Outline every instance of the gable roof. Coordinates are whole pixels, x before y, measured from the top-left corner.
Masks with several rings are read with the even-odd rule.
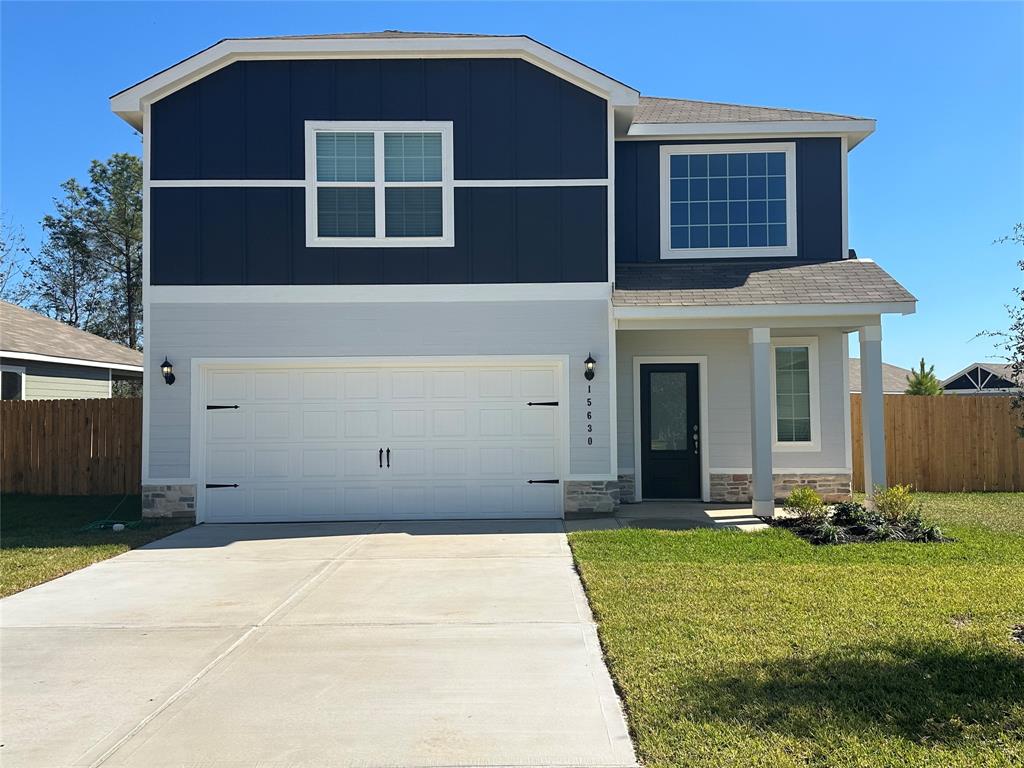
[[[240,60],[295,58],[316,59],[361,57],[400,58],[423,58],[466,55],[521,58],[580,86],[596,92],[609,99],[613,106],[632,109],[638,103],[638,91],[603,73],[524,35],[501,35],[397,31],[385,30],[376,32],[241,38],[225,38],[203,50],[115,94],[110,99],[111,109],[138,130],[142,130],[144,104],[163,97],[211,73]]]
[[[54,362],[140,371],[143,366],[143,354],[137,351],[7,302],[0,302],[0,357],[10,358],[43,359]]]
[[[908,384],[907,377],[913,374],[911,370],[886,363],[882,363],[882,386],[884,394],[904,394]],[[861,391],[860,364],[860,358],[850,358],[848,362],[848,371],[849,391],[858,393]]]
[[[1014,380],[1013,365],[1004,363],[984,362],[975,362],[942,381],[943,388],[949,386],[962,377],[966,376],[972,388],[980,390],[987,389],[1006,389],[999,380],[1013,384]]]
[[[886,311],[914,312],[915,297],[874,262],[860,259],[820,262],[806,262],[778,259],[750,260],[737,259],[682,263],[618,264],[616,270],[616,280],[612,301],[616,307],[719,307],[789,305],[896,305]]]

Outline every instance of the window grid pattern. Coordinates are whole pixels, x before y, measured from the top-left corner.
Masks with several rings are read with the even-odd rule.
[[[318,237],[353,238],[385,238],[443,237],[443,161],[442,134],[438,132],[315,131],[316,229]],[[383,163],[383,178],[378,178],[376,171],[378,161]]]
[[[320,236],[339,237],[374,237],[376,228],[375,213],[375,192],[373,187],[341,188],[333,187],[322,187],[317,189],[317,229]]]
[[[784,443],[812,442],[811,422],[810,369],[810,354],[807,346],[794,346],[792,347],[776,347],[775,352],[776,425],[778,442]]]
[[[783,247],[788,244],[787,219],[787,173],[785,152],[742,152],[728,153],[673,154],[669,159],[670,248],[677,249]]]
[[[316,137],[316,173],[318,182],[374,182],[374,134],[369,132],[317,132]]]

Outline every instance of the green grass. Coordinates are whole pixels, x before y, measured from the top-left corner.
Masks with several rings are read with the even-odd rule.
[[[185,527],[183,523],[155,523],[118,533],[108,530],[80,532],[82,526],[107,517],[122,500],[119,496],[68,497],[5,495],[0,498],[0,597],[6,596],[132,549]],[[139,520],[142,513],[139,496],[128,496],[121,504],[114,517],[119,520]]]
[[[646,766],[864,766],[978,767],[1024,765],[1024,645],[1011,639],[1011,626],[1024,623],[1024,494],[921,494],[927,515],[958,541],[945,544],[886,543],[815,547],[781,528],[754,534],[719,530],[666,531],[635,529],[572,533],[570,542],[593,608],[612,674],[623,697],[638,753]]]

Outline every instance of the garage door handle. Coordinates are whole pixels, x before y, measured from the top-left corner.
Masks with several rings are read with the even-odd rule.
[[[558,401],[548,401],[544,402],[528,402],[527,405],[530,406],[545,406],[554,407],[559,405]]]
[[[528,480],[528,484],[559,484],[560,480],[556,479],[533,480]]]
[[[380,468],[383,468],[383,457],[384,451],[383,449],[379,449],[379,464]]]
[[[387,467],[390,468],[390,448],[388,448],[386,452],[386,457]]]
[[[228,484],[209,483],[205,484],[205,488],[226,488],[228,487],[235,488],[239,487],[237,483]]]

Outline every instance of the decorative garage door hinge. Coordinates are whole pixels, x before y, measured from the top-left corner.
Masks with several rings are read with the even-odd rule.
[[[239,405],[207,405],[206,408],[208,410],[231,409],[239,409]]]
[[[556,479],[532,480],[528,480],[528,484],[559,484],[560,480]]]
[[[554,407],[559,405],[558,401],[548,401],[544,402],[528,402],[527,405],[530,406],[550,406]]]
[[[224,488],[228,487],[235,488],[239,487],[237,483],[228,484],[210,483],[206,483],[205,486],[207,488]]]

